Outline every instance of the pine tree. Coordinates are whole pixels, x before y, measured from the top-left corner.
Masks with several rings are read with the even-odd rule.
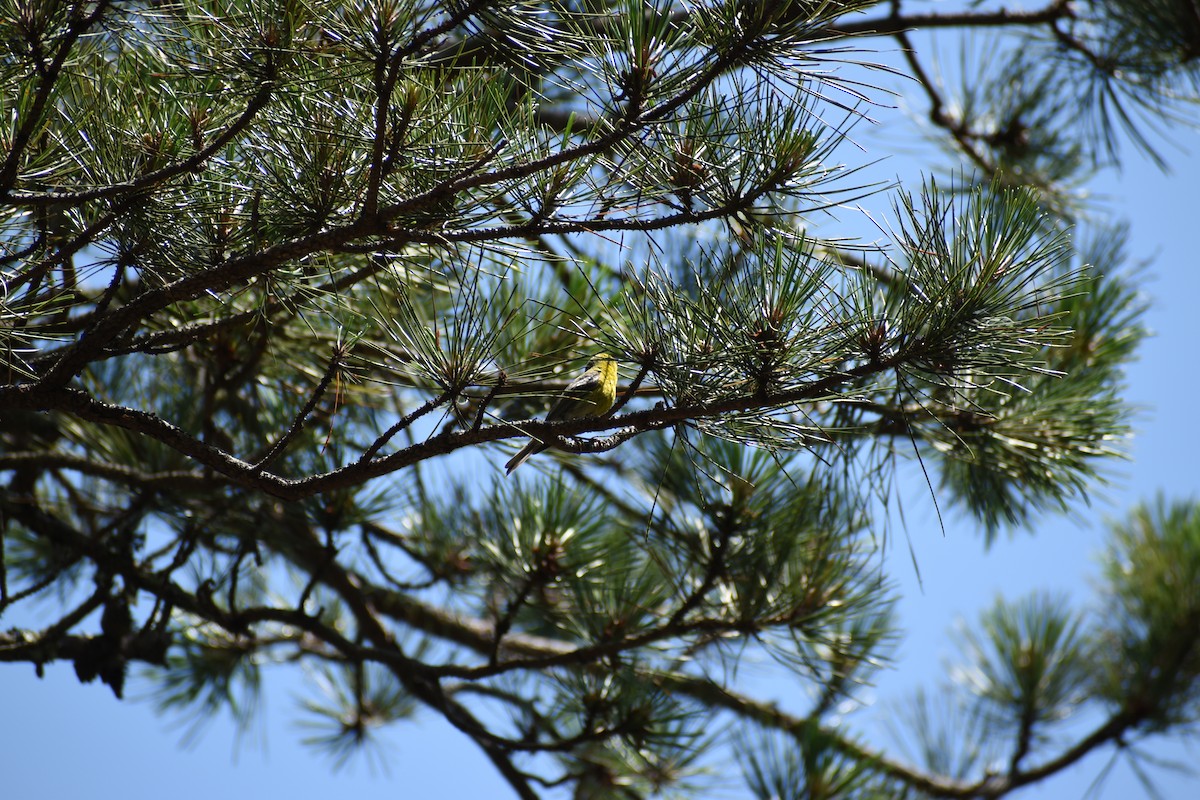
[[[302,664],[328,693],[306,707],[325,726],[315,743],[340,762],[365,748],[376,728],[434,712],[468,735],[519,797],[703,796],[713,763],[740,764],[747,795],[762,798],[999,798],[1051,777],[1091,752],[1191,731],[1200,719],[1200,506],[1164,498],[1135,509],[1111,532],[1102,617],[1084,617],[1049,594],[995,604],[962,641],[971,681],[914,702],[914,730],[925,735],[923,764],[868,747],[835,709],[870,681],[898,635],[891,582],[881,565],[902,475],[917,476],[955,521],[975,518],[985,544],[1089,497],[1130,434],[1123,373],[1145,333],[1135,274],[1125,266],[1124,230],[1093,225],[1084,182],[1129,143],[1157,157],[1160,128],[1195,114],[1200,18],[1188,0],[1055,1],[1030,12],[970,3],[957,10],[872,2],[410,1],[5,2],[0,17],[0,227],[0,480],[0,612],[53,597],[54,617],[0,635],[0,660],[37,665],[63,660],[120,696],[135,669],[179,715],[244,710],[262,680]],[[879,112],[906,104],[944,155],[922,151],[941,174],[907,186],[860,181],[859,169],[880,155],[853,146]],[[543,421],[548,405],[598,352],[622,363],[616,405],[605,415]],[[739,662],[766,656],[799,688],[789,708],[749,694],[734,678]],[[867,241],[859,203],[890,202],[886,242]],[[975,54],[937,72],[931,31]],[[551,446],[508,478],[501,465],[532,437]],[[1062,720],[1085,708],[1104,721],[1065,745]]]

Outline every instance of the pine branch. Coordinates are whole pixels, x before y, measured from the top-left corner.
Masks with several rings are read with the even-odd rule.
[[[123,182],[86,190],[54,190],[37,192],[10,190],[0,194],[0,199],[16,206],[35,207],[69,205],[80,205],[97,200],[108,199],[118,203],[150,188],[164,184],[181,175],[198,171],[247,129],[269,102],[275,90],[274,81],[269,80],[253,95],[239,117],[207,146],[185,159]]]
[[[902,12],[900,2],[892,3],[893,12],[888,16],[854,21],[839,21],[829,26],[829,32],[834,35],[845,36],[868,36],[891,35],[917,30],[947,28],[1034,27],[1051,24],[1061,19],[1074,17],[1069,0],[1055,0],[1043,8],[1032,11],[1001,9],[993,11],[969,11],[954,13],[907,14]]]
[[[38,76],[37,89],[20,120],[7,147],[8,154],[0,168],[0,200],[9,200],[13,197],[12,188],[16,181],[19,165],[38,123],[42,120],[56,84],[75,45],[91,28],[102,20],[110,7],[110,0],[99,0],[87,14],[83,13],[83,4],[76,5],[70,13],[70,19],[57,50],[49,63],[45,63],[37,56],[41,43],[31,36],[29,44],[38,62],[34,69]]]
[[[158,441],[231,479],[234,483],[287,499],[297,499],[354,485],[454,451],[516,436],[533,436],[581,452],[598,452],[615,447],[635,433],[700,419],[715,418],[732,413],[787,406],[824,397],[848,382],[889,371],[921,355],[919,347],[894,357],[866,363],[791,390],[765,395],[754,393],[713,402],[698,402],[635,412],[615,417],[570,419],[553,422],[534,420],[518,423],[501,423],[460,431],[445,431],[372,462],[361,461],[331,472],[298,479],[287,479],[262,471],[246,461],[198,439],[153,414],[131,408],[104,403],[77,389],[44,389],[36,385],[0,387],[0,408],[69,412],[79,418],[140,433]],[[558,437],[616,429],[625,429],[610,439],[571,445]]]

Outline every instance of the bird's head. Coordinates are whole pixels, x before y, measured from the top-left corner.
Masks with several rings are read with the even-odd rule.
[[[611,381],[615,382],[618,369],[618,363],[615,358],[606,353],[598,353],[589,360],[586,370],[597,370],[603,377],[606,382]]]

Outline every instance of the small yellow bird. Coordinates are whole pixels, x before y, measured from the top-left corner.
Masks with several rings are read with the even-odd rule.
[[[547,422],[582,417],[594,417],[604,415],[614,405],[618,375],[618,362],[606,353],[599,353],[588,362],[585,372],[570,383],[545,417]],[[530,457],[547,449],[549,444],[532,438],[506,465],[506,474],[510,474]]]

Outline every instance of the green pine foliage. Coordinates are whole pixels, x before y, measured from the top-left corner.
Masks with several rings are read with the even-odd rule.
[[[371,749],[374,732],[425,712],[441,715],[483,751],[518,797],[704,796],[736,762],[743,796],[766,798],[999,797],[1055,775],[1091,751],[1195,729],[1200,678],[1200,543],[1195,502],[1162,500],[1115,525],[1097,614],[1084,615],[1053,595],[998,602],[962,639],[963,658],[944,691],[911,704],[915,762],[867,746],[839,708],[859,697],[901,636],[883,555],[904,474],[930,487],[959,537],[978,526],[984,544],[1089,499],[1131,435],[1123,374],[1146,330],[1121,227],[1080,234],[1081,187],[1097,158],[1118,158],[1121,136],[1152,149],[1158,126],[1191,112],[1200,44],[1192,5],[1111,0],[1004,14],[986,3],[930,13],[875,2],[600,0],[88,2],[0,1],[0,611],[31,609],[0,640],[0,660],[36,665],[62,659],[122,697],[135,676],[167,712],[198,723],[218,709],[249,725],[261,686],[283,669],[308,675],[304,739],[339,766]],[[874,155],[853,146],[896,75],[916,86],[953,176],[885,187],[858,176]],[[539,418],[591,355],[605,351],[623,364],[616,408],[607,416],[546,423]],[[959,64],[955,93],[933,80],[910,28],[995,37],[997,58]],[[777,706],[741,687],[740,666],[767,662],[794,687],[794,702]],[[869,196],[893,204],[888,241],[867,244],[847,214]],[[531,435],[553,445],[506,480],[499,465]],[[1075,741],[1063,721],[1084,712],[1101,722]],[[885,39],[902,54],[889,63],[870,43]]]

